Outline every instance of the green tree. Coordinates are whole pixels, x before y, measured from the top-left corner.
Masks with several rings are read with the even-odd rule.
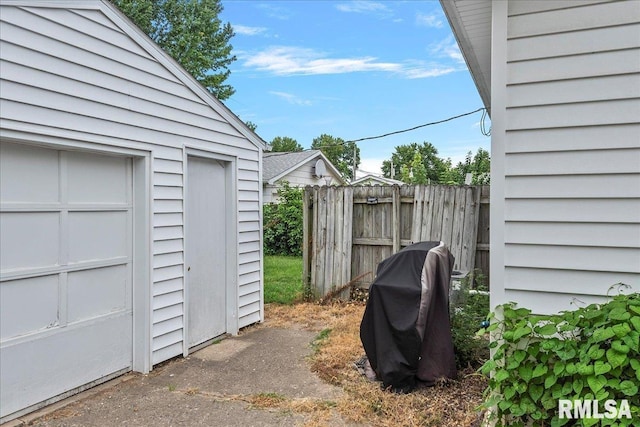
[[[406,183],[410,184],[412,180],[412,174],[410,168],[405,164],[400,167],[400,174],[399,176],[400,180]]]
[[[251,131],[255,132],[257,128],[257,125],[254,123],[250,121],[246,121],[245,124]]]
[[[277,136],[270,143],[272,152],[298,152],[303,151],[303,147],[294,139],[289,137],[285,137]]]
[[[399,179],[411,184],[411,181],[416,172],[412,170],[414,161],[416,154],[420,155],[426,176],[426,183],[440,183],[441,176],[447,172],[448,165],[447,161],[437,156],[438,152],[435,146],[428,142],[423,142],[422,144],[414,143],[397,146],[390,160],[383,161],[382,170],[385,177],[392,178],[391,174],[393,165],[394,175],[397,180],[398,176],[397,171],[402,171],[405,166],[411,171],[411,178],[408,182],[401,173]],[[422,174],[422,170],[420,167],[419,173]]]
[[[459,162],[455,169],[454,175],[457,183],[461,185],[464,184],[465,178],[467,173],[472,174],[472,185],[481,185],[490,183],[490,153],[482,148],[479,148],[474,156],[470,150],[467,154],[464,162]]]
[[[332,164],[337,168],[345,179],[349,180],[353,179],[354,160],[356,170],[360,163],[360,150],[355,142],[345,142],[342,138],[338,138],[325,134],[323,134],[313,140],[311,148],[321,150]]]
[[[439,184],[450,185],[461,185],[465,182],[463,178],[460,182],[460,176],[457,169],[452,166],[452,160],[448,157],[444,162],[445,166],[440,174],[439,179]]]
[[[219,16],[223,9],[221,0],[110,0],[144,32],[200,82],[208,90],[220,100],[228,99],[235,91],[232,86],[224,83],[230,74],[229,65],[237,59],[231,52],[233,46],[229,43],[234,34],[230,23],[222,23]]]
[[[413,159],[411,164],[412,174],[412,184],[427,184],[428,180],[427,176],[427,172],[421,156],[419,152],[416,152]]]

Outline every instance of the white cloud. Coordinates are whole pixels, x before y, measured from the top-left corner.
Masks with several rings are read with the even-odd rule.
[[[251,36],[258,35],[265,32],[267,29],[263,27],[253,27],[241,25],[233,25],[233,29],[236,34]]]
[[[400,71],[401,65],[393,63],[377,62],[375,57],[345,58],[326,58],[324,54],[311,49],[294,47],[274,46],[245,59],[244,67],[253,67],[262,71],[267,71],[277,75],[310,74],[336,74],[367,71]]]
[[[312,105],[312,101],[306,100],[300,98],[295,95],[289,93],[276,91],[270,91],[269,93],[287,101],[288,103],[296,105],[307,106]]]
[[[421,26],[431,27],[436,28],[443,28],[443,23],[441,19],[441,16],[435,13],[429,14],[419,13],[416,16],[416,23]]]
[[[445,57],[453,60],[461,64],[465,64],[464,58],[455,40],[451,35],[445,39],[441,41],[430,46],[430,53],[437,57]]]
[[[460,71],[462,69],[458,68],[452,67],[439,64],[433,64],[429,66],[422,66],[414,67],[406,69],[404,73],[406,77],[410,79],[414,79],[436,77],[454,72]]]
[[[378,72],[391,73],[405,78],[414,79],[435,77],[467,69],[459,64],[443,63],[435,61],[428,62],[419,60],[409,60],[401,62],[383,62],[374,57],[331,58],[321,52],[307,48],[284,46],[272,46],[258,53],[238,52],[245,68],[249,68],[279,76],[302,75],[341,74],[359,72]],[[448,53],[448,44],[446,48],[435,46],[435,56],[448,58],[453,57],[457,63],[454,53]]]
[[[388,12],[389,10],[386,5],[379,2],[360,0],[356,0],[343,3],[336,5],[336,9],[343,12],[354,13],[373,13]]]

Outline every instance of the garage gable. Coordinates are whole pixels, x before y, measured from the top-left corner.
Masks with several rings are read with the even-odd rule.
[[[81,1],[70,3],[63,1],[7,1],[1,4],[3,32],[2,56],[8,60],[19,55],[21,60],[15,62],[26,67],[3,67],[6,80],[17,83],[3,85],[3,98],[13,99],[13,91],[24,90],[20,83],[33,82],[39,64],[43,63],[42,55],[46,55],[47,77],[26,94],[38,97],[39,89],[54,90],[72,76],[78,83],[69,109],[77,108],[76,113],[83,114],[82,100],[93,101],[102,99],[105,104],[126,108],[140,109],[148,114],[149,126],[156,127],[158,120],[153,117],[173,118],[178,128],[186,123],[179,117],[189,115],[192,125],[205,131],[212,130],[229,135],[237,145],[244,146],[249,142],[261,150],[266,144],[234,114],[212,95],[112,4],[105,0]],[[123,80],[130,82],[126,87],[121,84]],[[172,95],[168,99],[163,93]],[[127,123],[126,116],[121,119]]]

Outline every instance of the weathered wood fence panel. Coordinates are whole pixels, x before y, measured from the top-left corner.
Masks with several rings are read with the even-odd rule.
[[[485,260],[475,252],[479,234],[478,229],[480,213],[482,187],[428,186],[357,186],[353,187],[306,187],[304,197],[304,236],[303,259],[305,285],[321,296],[355,279],[357,285],[367,287],[373,281],[378,263],[402,248],[418,241],[441,240],[445,242],[456,259],[454,269],[462,271],[473,271],[476,259]]]
[[[488,286],[490,273],[490,231],[489,227],[490,223],[490,185],[483,185],[481,188],[480,205],[478,225],[478,229],[475,260],[475,268],[481,270],[486,279],[486,283]]]

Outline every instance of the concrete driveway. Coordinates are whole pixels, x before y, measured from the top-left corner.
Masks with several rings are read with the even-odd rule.
[[[9,422],[6,426],[28,425],[53,427],[62,426],[108,426],[112,425],[145,426],[282,426],[302,425],[309,420],[309,413],[280,409],[260,409],[249,403],[257,396],[273,397],[287,401],[309,401],[330,406],[343,394],[340,388],[326,384],[310,371],[306,358],[312,353],[311,343],[316,333],[304,330],[256,327],[195,352],[185,359],[178,358],[158,366],[148,375],[131,373],[35,413]],[[335,412],[325,424],[335,426],[347,425]]]

